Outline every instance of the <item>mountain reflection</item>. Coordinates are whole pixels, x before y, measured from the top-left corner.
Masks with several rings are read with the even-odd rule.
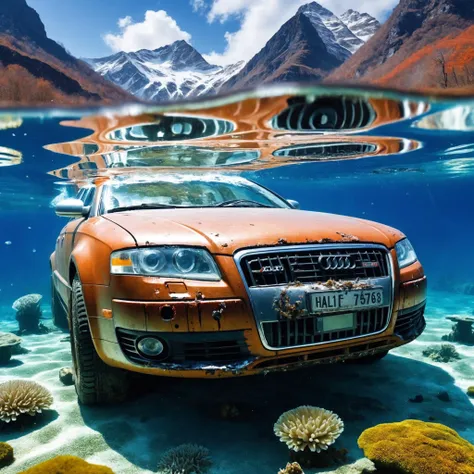
[[[154,171],[172,169],[214,170],[223,168],[227,171],[257,170],[309,162],[343,160],[403,153],[418,149],[421,145],[417,141],[387,136],[377,137],[370,134],[377,127],[415,118],[427,112],[429,108],[425,102],[373,97],[356,93],[340,95],[315,93],[309,89],[294,95],[278,94],[242,99],[238,96],[219,97],[205,102],[185,103],[178,109],[171,106],[158,109],[154,113],[130,114],[111,114],[83,117],[79,120],[62,122],[62,126],[77,127],[92,131],[89,136],[75,141],[49,145],[47,149],[80,158],[75,164],[50,172],[57,177],[74,180],[91,179],[95,177],[129,173],[136,169]]]

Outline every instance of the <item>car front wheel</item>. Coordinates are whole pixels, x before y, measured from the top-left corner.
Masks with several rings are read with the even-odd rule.
[[[76,276],[73,281],[72,286],[71,319],[71,344],[75,385],[76,391],[80,402],[85,405],[89,405],[105,403],[116,403],[125,401],[128,397],[129,387],[129,375],[126,371],[109,366],[100,359],[96,351],[92,340],[82,288],[79,278]]]

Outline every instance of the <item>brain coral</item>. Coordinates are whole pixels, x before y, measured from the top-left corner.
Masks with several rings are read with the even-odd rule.
[[[202,474],[208,471],[212,463],[209,451],[207,448],[193,444],[184,444],[171,449],[170,449],[164,453],[159,462],[158,467],[158,472],[162,474]]]
[[[25,414],[32,416],[42,412],[42,410],[50,408],[53,402],[53,398],[49,391],[34,381],[22,380],[14,380],[5,382],[0,384],[0,421],[8,423],[12,421],[16,421],[20,415]]]
[[[19,473],[22,474],[75,474],[114,474],[112,470],[105,466],[91,464],[75,456],[64,455],[62,456],[58,456]]]
[[[344,430],[344,424],[340,418],[331,411],[316,407],[308,406],[301,406],[292,410],[283,413],[274,425],[274,432],[280,439],[280,441],[285,442],[290,449],[294,451],[303,451],[308,448],[310,451],[318,453],[332,445]]]
[[[424,422],[417,420],[406,420],[401,422],[378,425],[363,432],[358,441],[359,446],[363,449],[365,456],[374,462],[375,466],[383,472],[387,471],[406,474],[474,474],[474,446],[460,436],[453,430],[441,424]]]
[[[0,442],[0,469],[12,463],[14,459],[14,453],[13,449],[9,444],[2,442]]]

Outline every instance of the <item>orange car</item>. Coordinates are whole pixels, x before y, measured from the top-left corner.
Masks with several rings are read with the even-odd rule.
[[[77,198],[63,200],[56,205],[56,214],[72,218],[60,233],[51,259],[53,317],[57,325],[70,329],[76,388],[80,401],[87,404],[125,399],[131,372],[174,377],[231,377],[347,360],[374,361],[383,357],[391,349],[411,341],[421,334],[425,326],[426,277],[411,245],[401,232],[384,225],[355,218],[298,210],[296,202],[285,200],[262,186],[239,177],[182,175],[162,175],[158,178],[118,177],[81,189]]]

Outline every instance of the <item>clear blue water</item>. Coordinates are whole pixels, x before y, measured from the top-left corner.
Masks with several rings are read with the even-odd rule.
[[[287,462],[287,450],[273,435],[272,424],[282,411],[303,404],[323,406],[339,413],[347,423],[342,441],[349,451],[349,463],[363,456],[355,442],[361,430],[378,423],[412,418],[441,421],[454,428],[467,439],[474,443],[474,406],[465,393],[467,387],[474,384],[474,347],[457,344],[462,360],[448,364],[437,364],[423,357],[421,352],[428,344],[439,343],[452,326],[444,317],[454,314],[473,315],[474,301],[466,288],[474,283],[474,217],[474,127],[468,115],[474,104],[466,101],[436,102],[421,98],[430,107],[420,115],[381,126],[351,132],[352,140],[362,141],[370,137],[393,137],[419,142],[418,149],[405,153],[343,159],[326,162],[302,162],[280,167],[243,171],[242,175],[252,179],[287,198],[299,201],[302,209],[359,217],[387,224],[403,231],[412,242],[428,276],[429,288],[426,331],[420,339],[397,350],[381,363],[371,367],[334,366],[286,374],[221,381],[172,381],[166,391],[144,396],[141,403],[127,405],[126,412],[77,406],[73,387],[58,386],[57,369],[70,365],[69,344],[63,343],[48,351],[48,335],[31,336],[27,339],[32,353],[17,358],[24,363],[0,369],[0,382],[13,378],[32,378],[46,384],[57,399],[58,418],[39,430],[23,433],[0,435],[0,440],[17,441],[19,464],[4,471],[12,473],[57,453],[75,454],[113,467],[116,472],[153,472],[160,452],[183,442],[198,442],[211,448],[214,459],[214,472],[239,473],[275,472]],[[68,116],[63,112],[61,117],[42,112],[43,117],[27,116],[19,128],[0,130],[0,145],[22,152],[22,164],[0,167],[0,261],[3,267],[0,273],[0,328],[11,331],[15,329],[13,300],[28,293],[42,293],[44,316],[49,317],[50,283],[49,256],[65,221],[55,215],[51,203],[61,190],[60,180],[47,172],[73,164],[77,158],[48,150],[43,146],[77,140],[90,135],[87,130],[59,125]],[[215,412],[216,405],[230,401],[241,407],[243,414],[237,421],[221,420]],[[423,128],[433,115],[461,106],[466,108],[435,128]],[[435,394],[446,389],[452,398],[449,403],[439,401]],[[409,403],[408,398],[422,393],[427,400],[421,404]],[[330,131],[324,137],[337,137],[342,131]],[[77,427],[78,433],[71,433],[69,423]],[[154,409],[161,404],[167,407],[165,411]],[[33,447],[42,442],[42,451]],[[57,332],[56,341],[65,336]],[[150,173],[161,170],[146,169]]]

